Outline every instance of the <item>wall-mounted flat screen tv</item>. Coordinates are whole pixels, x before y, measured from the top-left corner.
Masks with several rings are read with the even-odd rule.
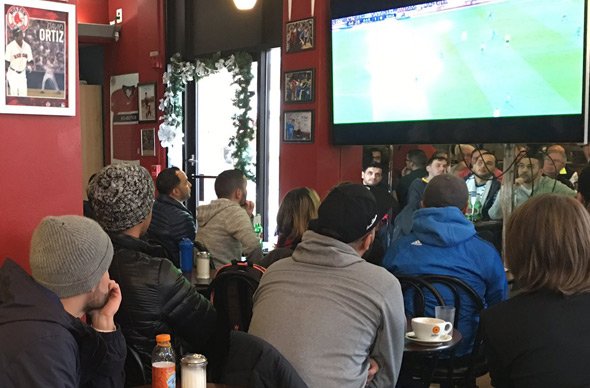
[[[587,0],[454,0],[423,2],[363,0],[331,0],[331,51],[332,135],[334,144],[470,143],[516,143],[587,142],[588,73],[586,48],[588,15]]]

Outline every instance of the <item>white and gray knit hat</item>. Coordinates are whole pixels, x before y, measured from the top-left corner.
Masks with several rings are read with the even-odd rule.
[[[88,191],[88,197],[95,214],[95,218],[107,232],[119,232],[130,228],[142,222],[148,215],[152,209],[154,198],[154,186],[153,181],[149,173],[145,168],[138,165],[124,164],[109,165],[98,172],[90,184]]]
[[[102,276],[107,272],[113,257],[113,247],[109,237],[95,221],[84,217],[72,215],[64,216],[51,216],[44,218],[34,231],[31,242],[30,257],[30,264],[33,278],[39,283],[55,293],[61,298],[69,297],[85,293],[92,290],[99,282]]]

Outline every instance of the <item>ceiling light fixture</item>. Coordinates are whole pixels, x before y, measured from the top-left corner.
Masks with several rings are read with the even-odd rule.
[[[251,10],[256,4],[257,0],[233,0],[235,5],[238,10]]]

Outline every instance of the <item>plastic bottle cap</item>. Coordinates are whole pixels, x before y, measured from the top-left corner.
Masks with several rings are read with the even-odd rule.
[[[156,341],[157,343],[166,342],[170,342],[170,334],[160,334],[156,336]]]

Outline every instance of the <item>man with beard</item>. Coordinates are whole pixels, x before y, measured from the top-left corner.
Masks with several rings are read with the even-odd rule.
[[[481,220],[489,220],[488,212],[493,203],[501,185],[499,180],[495,177],[496,167],[496,157],[487,151],[481,149],[474,153],[474,163],[472,169],[473,173],[466,178],[467,189],[469,193],[478,197],[482,205],[481,214]]]
[[[0,332],[2,347],[0,354],[0,387],[47,387],[51,386],[78,387],[123,387],[124,378],[123,371],[126,352],[125,340],[113,321],[121,302],[121,292],[118,284],[109,278],[108,269],[113,257],[113,247],[108,236],[95,221],[85,217],[72,216],[47,217],[36,227],[31,240],[30,259],[32,278],[9,258],[0,269]],[[85,314],[90,325],[79,320]]]
[[[382,166],[380,163],[373,161],[368,161],[363,167],[363,171],[361,172],[361,176],[363,185],[370,187],[379,185],[382,181],[383,177],[383,171]]]
[[[195,220],[192,214],[183,203],[190,198],[192,185],[188,180],[187,176],[183,171],[176,167],[172,167],[164,170],[159,174],[156,180],[156,187],[158,191],[158,196],[153,206],[152,220],[148,230],[148,235],[159,242],[166,249],[169,259],[179,268],[179,243],[184,237],[194,241],[196,230]]]
[[[516,165],[518,177],[515,179],[513,189],[513,203],[515,209],[531,197],[542,194],[549,193],[553,193],[567,195],[572,197],[576,196],[576,192],[560,182],[547,176],[543,176],[544,154],[536,154],[531,156],[527,155],[520,159]],[[503,185],[493,204],[490,208],[488,213],[491,219],[497,220],[503,218],[501,199],[504,187]]]
[[[251,221],[254,204],[247,200],[247,181],[242,171],[236,169],[223,171],[216,179],[214,187],[218,199],[214,200],[209,204],[197,207],[198,214],[197,218],[199,230],[196,237],[197,241],[205,245],[213,258],[216,267],[227,264],[245,254],[252,262],[258,262],[262,257],[262,252],[259,240],[253,229]]]

